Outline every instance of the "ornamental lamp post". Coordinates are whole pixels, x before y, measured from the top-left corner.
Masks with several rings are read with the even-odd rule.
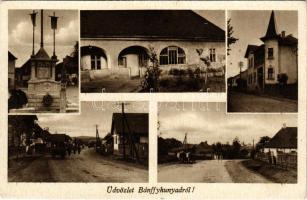
[[[35,38],[35,33],[36,19],[37,11],[36,13],[34,9],[33,12],[28,15],[30,15],[33,28],[33,41],[32,46],[33,44],[32,49],[32,56],[34,56],[34,52],[35,52],[34,48]]]
[[[55,48],[55,31],[57,28],[57,22],[58,18],[59,17],[55,16],[55,12],[53,12],[53,16],[49,16],[51,20],[51,29],[53,29],[53,41],[54,39],[53,44],[53,48],[54,46],[53,51],[53,55],[52,57],[56,59]]]

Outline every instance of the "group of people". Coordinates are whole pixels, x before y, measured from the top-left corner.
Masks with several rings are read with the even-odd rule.
[[[74,141],[68,143],[67,146],[67,150],[68,156],[71,156],[72,152],[74,154],[78,153],[79,155],[81,152],[81,150],[83,146],[78,140],[74,140]]]

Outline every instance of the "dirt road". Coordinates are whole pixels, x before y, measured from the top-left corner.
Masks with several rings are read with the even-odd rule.
[[[241,93],[233,92],[229,92],[228,95],[228,112],[297,112],[298,106],[297,102],[285,99],[279,99],[260,96],[252,95]]]
[[[163,165],[159,166],[158,173],[158,182],[192,182],[215,183],[227,183],[236,182],[240,179],[240,182],[255,182],[259,183],[268,182],[268,180],[261,176],[245,168],[240,162],[240,160],[207,160],[203,161],[199,161],[194,164],[183,164]]]
[[[100,155],[95,153],[93,149],[89,150],[88,149],[82,151],[80,155],[72,155],[71,157],[64,159],[53,159],[49,156],[42,157],[16,167],[10,167],[8,173],[8,181],[11,182],[148,182],[148,171],[139,167],[136,167],[129,163],[122,163],[115,161],[105,159]]]

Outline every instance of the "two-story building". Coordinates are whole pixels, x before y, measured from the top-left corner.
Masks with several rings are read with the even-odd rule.
[[[248,90],[257,90],[261,92],[270,93],[277,92],[281,84],[290,86],[291,85],[297,88],[298,78],[298,42],[297,38],[293,37],[292,34],[286,35],[285,31],[283,31],[278,35],[277,31],[275,18],[274,11],[272,11],[266,33],[264,36],[260,38],[263,43],[262,45],[248,45],[246,50],[245,57],[248,62],[248,75],[247,84]]]
[[[136,77],[141,76],[145,71],[146,66],[151,65],[150,54],[154,52],[157,56],[158,62],[163,72],[166,72],[173,68],[178,68],[199,65],[201,56],[208,58],[211,62],[210,67],[217,69],[222,69],[225,64],[225,31],[193,11],[185,10],[130,10],[92,11],[81,11],[81,70],[89,72],[92,79],[98,78],[112,74],[125,75],[129,77]]]

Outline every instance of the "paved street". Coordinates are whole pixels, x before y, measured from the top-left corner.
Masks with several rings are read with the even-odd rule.
[[[103,159],[101,155],[97,154],[93,149],[87,149],[82,151],[80,155],[77,154],[65,159],[53,159],[49,156],[42,157],[34,159],[35,160],[20,161],[9,167],[8,174],[8,181],[11,182],[148,182],[148,171],[140,167],[136,167],[131,163],[124,163],[122,162]]]
[[[267,97],[252,95],[243,93],[233,92],[228,92],[228,109],[227,107],[228,112],[297,112],[298,108],[298,103],[292,100],[283,99],[279,99]]]
[[[245,168],[240,162],[240,160],[206,160],[200,161],[194,164],[171,164],[159,165],[158,174],[158,182],[192,182],[215,183],[226,183],[237,182],[237,180],[241,180],[239,182],[246,182],[262,183],[269,182],[267,179]]]

